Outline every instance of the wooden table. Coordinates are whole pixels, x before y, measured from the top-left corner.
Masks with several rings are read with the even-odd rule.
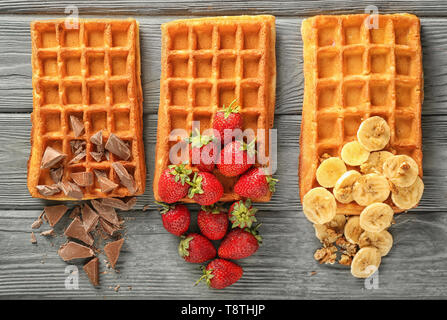
[[[29,22],[35,19],[65,17],[64,9],[74,1],[23,1],[1,1],[0,6],[0,284],[0,298],[85,298],[216,299],[331,299],[354,298],[367,299],[390,298],[445,298],[447,294],[447,149],[447,2],[433,1],[366,1],[283,1],[185,1],[76,1],[81,17],[134,17],[140,21],[142,77],[144,96],[144,137],[148,171],[146,193],[138,199],[136,210],[123,215],[127,220],[127,238],[118,265],[120,272],[102,275],[100,288],[93,288],[79,265],[79,290],[67,290],[64,285],[66,264],[57,254],[57,249],[65,237],[47,239],[38,235],[37,246],[30,243],[31,224],[39,214],[46,202],[31,198],[26,187],[26,166],[29,153],[30,117],[32,101]],[[379,274],[379,288],[366,290],[363,280],[353,278],[346,267],[319,265],[312,256],[319,244],[313,229],[302,213],[298,195],[297,162],[299,151],[299,132],[303,87],[302,62],[302,43],[299,31],[302,18],[318,14],[362,13],[368,4],[376,5],[380,13],[411,12],[421,17],[425,88],[425,98],[422,118],[425,192],[420,206],[409,213],[398,215],[391,230],[395,243],[391,253],[383,259]],[[152,185],[159,90],[160,60],[160,23],[183,17],[218,15],[271,14],[277,16],[277,64],[278,72],[275,126],[278,130],[279,167],[277,175],[280,180],[277,192],[270,203],[258,205],[264,244],[254,256],[240,261],[245,273],[238,283],[224,290],[209,290],[204,286],[192,286],[201,273],[196,265],[185,263],[177,254],[178,239],[165,231],[153,202]],[[68,220],[66,216],[57,230],[60,235]],[[150,211],[142,212],[143,205],[151,203]],[[118,293],[112,289],[120,284]]]

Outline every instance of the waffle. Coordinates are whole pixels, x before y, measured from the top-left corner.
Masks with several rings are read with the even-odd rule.
[[[275,18],[271,16],[236,16],[234,17],[215,17],[173,21],[162,25],[162,50],[160,92],[154,185],[153,183],[155,199],[160,200],[158,193],[158,183],[160,175],[169,164],[169,149],[179,141],[170,141],[170,132],[175,129],[184,129],[190,135],[193,121],[200,121],[200,132],[212,128],[213,117],[223,105],[228,106],[234,98],[240,106],[244,124],[243,129],[266,129],[265,141],[268,141],[268,129],[273,127],[276,81],[275,32]],[[216,169],[214,173],[224,187],[224,194],[220,201],[232,201],[241,199],[232,189],[238,177],[228,178],[221,175]],[[259,199],[253,201],[270,201],[271,194]],[[195,202],[191,199],[183,198],[183,202]],[[264,146],[268,157],[268,142]]]
[[[64,168],[62,181],[70,181],[71,173],[101,170],[107,174],[108,178],[120,185],[110,193],[102,193],[97,179],[93,174],[94,184],[87,187],[81,187],[84,199],[111,197],[121,197],[130,195],[128,189],[121,185],[118,175],[111,169],[113,161],[121,162],[134,179],[137,189],[135,195],[143,194],[145,187],[145,177],[146,173],[142,134],[142,92],[140,78],[140,63],[138,22],[134,20],[80,19],[77,29],[73,29],[62,20],[35,21],[31,23],[33,86],[33,104],[30,158],[28,162],[28,189],[33,197],[61,200],[73,200],[62,192],[49,196],[44,196],[37,191],[36,186],[55,184],[48,169],[41,169],[41,162],[45,150],[49,146],[68,156],[61,162]],[[131,151],[131,156],[125,161],[111,153],[108,160],[105,156],[99,163],[89,153],[95,151],[95,146],[89,139],[102,129],[104,144],[112,133],[126,143]],[[70,163],[73,157],[70,143],[75,140],[85,141],[86,155],[79,163]],[[76,137],[70,121],[72,115],[83,121],[85,129],[82,135]]]
[[[420,22],[416,16],[408,14],[378,15],[378,28],[368,28],[364,22],[368,15],[361,15],[317,16],[303,21],[301,28],[303,43],[305,86],[301,128],[299,178],[301,200],[310,189],[319,186],[316,180],[316,171],[322,155],[340,156],[341,149],[345,143],[356,139],[357,130],[361,122],[368,117],[377,116],[383,117],[388,123],[391,129],[390,144],[384,149],[397,154],[408,154],[418,163],[420,175],[422,176],[421,108],[423,93],[422,59],[420,39]],[[337,214],[360,214],[362,207],[354,203],[343,205],[338,203]],[[392,205],[394,212],[402,212],[388,198],[387,203]]]

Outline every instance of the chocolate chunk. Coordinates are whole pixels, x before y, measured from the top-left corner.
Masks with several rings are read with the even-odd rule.
[[[87,204],[85,202],[81,210],[82,216],[82,220],[85,228],[87,232],[89,232],[95,228],[98,222],[99,218],[99,215]]]
[[[87,232],[84,225],[78,216],[71,223],[65,231],[64,234],[68,237],[74,238],[80,240],[85,243],[89,245],[93,245],[94,241],[93,237]]]
[[[84,151],[80,151],[82,152],[79,152],[76,156],[72,158],[68,164],[78,163],[80,161],[84,158],[85,158],[86,154],[86,152]]]
[[[42,236],[53,236],[54,234],[54,229],[49,229],[51,230],[44,231],[40,233]]]
[[[100,218],[100,225],[103,231],[108,234],[112,236],[115,232],[121,229],[121,228],[115,226],[109,223],[105,220],[102,218]]]
[[[84,131],[85,128],[83,122],[79,118],[72,115],[70,117],[71,128],[72,127],[75,137],[79,137]]]
[[[98,182],[100,186],[101,192],[106,193],[110,192],[115,189],[118,185],[108,178],[105,172],[98,170],[94,170],[94,172],[97,178]]]
[[[63,182],[61,182],[58,184],[59,188],[63,191],[65,195],[71,198],[77,199],[80,200],[83,198],[83,193],[79,186],[71,182],[67,181]]]
[[[124,160],[128,160],[131,156],[131,152],[129,148],[124,142],[114,134],[112,132],[109,137],[105,146],[105,149],[108,150],[115,155]]]
[[[78,205],[79,206],[75,206],[71,212],[69,216],[69,218],[73,219],[77,217],[77,215],[78,217],[81,211],[81,207]]]
[[[75,156],[84,151],[85,151],[86,147],[86,142],[82,140],[71,140],[70,142],[71,150],[72,152]]]
[[[102,161],[103,153],[101,152],[97,152],[91,151],[90,154],[92,157],[96,162],[100,162]]]
[[[105,151],[104,154],[108,162],[109,160],[110,162],[110,155],[109,151]]]
[[[43,220],[40,218],[39,218],[33,222],[31,226],[32,229],[36,229],[40,228],[41,224],[42,226]]]
[[[107,206],[102,205],[99,201],[95,200],[91,200],[91,204],[92,204],[94,208],[102,218],[114,225],[119,225],[119,221],[118,217],[114,208]]]
[[[136,197],[133,197],[126,202],[122,200],[117,198],[105,198],[101,200],[101,203],[106,206],[108,206],[125,211],[127,211],[133,208],[133,207],[136,203]]]
[[[94,256],[94,253],[92,249],[88,247],[82,245],[75,242],[69,241],[61,246],[58,251],[59,256],[65,261],[82,258],[86,258]]]
[[[102,130],[98,131],[98,132],[91,136],[90,141],[92,143],[96,145],[98,145],[102,146],[103,142],[102,135]]]
[[[72,172],[71,175],[71,177],[75,183],[79,186],[86,187],[84,186],[89,186],[93,184],[93,173],[91,172]]]
[[[113,242],[107,243],[104,247],[104,252],[106,255],[113,269],[114,268],[119,257],[122,246],[124,242],[124,238],[121,239]]]
[[[99,259],[96,257],[83,266],[83,269],[87,275],[90,281],[94,286],[98,286],[99,284]]]
[[[111,164],[113,168],[117,174],[119,178],[122,185],[123,185],[129,190],[130,194],[134,194],[136,191],[136,187],[134,179],[128,172],[124,166],[120,163],[119,162],[115,162]]]
[[[56,184],[60,182],[62,178],[63,174],[63,167],[60,167],[56,168],[51,168],[49,172],[50,176],[54,182]]]
[[[41,161],[41,168],[44,169],[50,168],[52,167],[58,163],[68,155],[64,154],[63,154],[49,146],[47,146]]]
[[[44,207],[45,216],[48,222],[51,227],[54,227],[68,210],[68,207],[64,205],[57,205],[53,206],[48,206]]]
[[[31,238],[30,240],[32,244],[37,244],[37,240],[35,236],[34,232],[31,232]]]
[[[36,188],[41,195],[46,196],[51,196],[60,192],[60,188],[55,184],[51,185],[37,185]]]

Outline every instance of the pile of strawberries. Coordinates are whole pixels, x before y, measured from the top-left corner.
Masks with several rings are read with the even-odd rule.
[[[205,280],[210,287],[218,289],[224,288],[234,283],[240,279],[243,273],[242,267],[231,261],[248,257],[258,250],[261,240],[257,230],[260,224],[254,226],[256,209],[252,207],[251,198],[259,198],[267,195],[269,191],[274,192],[277,180],[268,175],[263,167],[253,167],[256,153],[254,139],[247,144],[237,137],[226,144],[219,154],[215,137],[202,135],[198,132],[187,139],[190,144],[190,159],[193,164],[194,170],[184,164],[168,166],[161,175],[158,186],[160,199],[165,203],[158,202],[162,207],[161,211],[163,224],[166,230],[175,235],[181,237],[179,248],[179,254],[186,261],[192,263],[202,263],[211,260],[203,270],[203,274],[197,283],[201,280]],[[242,129],[242,118],[239,112],[239,107],[233,107],[235,100],[229,107],[217,112],[213,124],[214,132],[222,137],[230,130]],[[229,177],[239,176],[233,191],[246,200],[234,202],[228,210],[217,204],[224,192],[223,186],[213,173],[216,167],[220,174]],[[202,206],[197,216],[197,220],[200,233],[187,233],[191,222],[191,215],[187,207],[182,204],[175,204],[185,197],[189,197]],[[222,240],[217,251],[210,240]],[[228,231],[230,223],[232,228]]]

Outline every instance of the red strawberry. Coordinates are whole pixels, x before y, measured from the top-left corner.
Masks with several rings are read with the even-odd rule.
[[[251,227],[253,222],[257,221],[255,216],[257,209],[252,207],[251,200],[247,199],[245,202],[241,200],[232,204],[229,211],[229,219],[232,224],[232,228],[238,227],[240,228]]]
[[[163,171],[160,177],[158,184],[158,192],[160,197],[163,202],[169,203],[173,203],[178,201],[186,196],[190,187],[188,183],[190,179],[189,175],[192,173],[192,170],[188,169],[182,164],[180,165],[169,165],[168,168]]]
[[[221,243],[218,252],[219,257],[226,259],[240,259],[248,257],[255,253],[258,249],[262,241],[261,237],[258,233],[257,229],[260,225],[260,224],[253,228],[243,228],[245,229],[238,228],[234,229],[228,233]]]
[[[186,236],[182,236],[178,249],[180,256],[184,258],[185,261],[192,263],[202,263],[209,260],[214,258],[216,255],[216,250],[213,245],[208,239],[201,235],[196,233],[192,233]]]
[[[190,143],[190,147],[189,151],[190,153],[190,159],[191,163],[197,167],[201,171],[205,171],[210,172],[214,170],[216,160],[216,156],[218,152],[216,144],[213,141],[215,137],[211,136],[201,135],[199,130],[197,128],[195,134],[191,134],[191,136],[185,140]]]
[[[199,280],[194,284],[197,285],[201,280],[205,280],[208,286],[215,289],[222,289],[235,283],[241,278],[243,274],[243,270],[240,266],[235,263],[222,259],[217,258],[210,262],[206,267],[202,267],[203,274]]]
[[[255,162],[255,139],[253,139],[248,145],[241,141],[233,141],[227,144],[223,149],[220,154],[220,158],[217,166],[219,170],[222,174],[226,176],[231,177],[239,175],[243,173],[251,167]]]
[[[266,175],[263,168],[252,168],[241,176],[236,183],[234,187],[235,192],[242,197],[249,198],[260,198],[266,195],[270,191],[275,193],[275,186],[278,180],[273,178],[269,175]]]
[[[201,205],[211,205],[218,201],[222,197],[223,193],[223,187],[219,180],[212,174],[207,172],[196,172],[192,181],[189,183],[191,187],[189,190],[188,196]]]
[[[234,106],[236,99],[234,99],[227,108],[224,105],[222,110],[217,112],[213,121],[213,129],[219,133],[219,137],[223,145],[225,138],[225,132],[227,129],[227,135],[233,133],[233,130],[238,129],[242,130],[243,122],[242,116],[239,112],[240,106]]]
[[[202,234],[211,240],[218,240],[222,239],[225,235],[227,231],[229,222],[228,213],[224,209],[214,205],[215,206],[202,206],[201,210],[198,213],[197,219],[199,228]]]
[[[187,207],[181,204],[171,205],[163,204],[165,203],[155,202],[163,207],[160,212],[162,215],[162,220],[164,228],[169,232],[177,236],[181,236],[183,234],[188,230],[190,223],[190,213]]]

